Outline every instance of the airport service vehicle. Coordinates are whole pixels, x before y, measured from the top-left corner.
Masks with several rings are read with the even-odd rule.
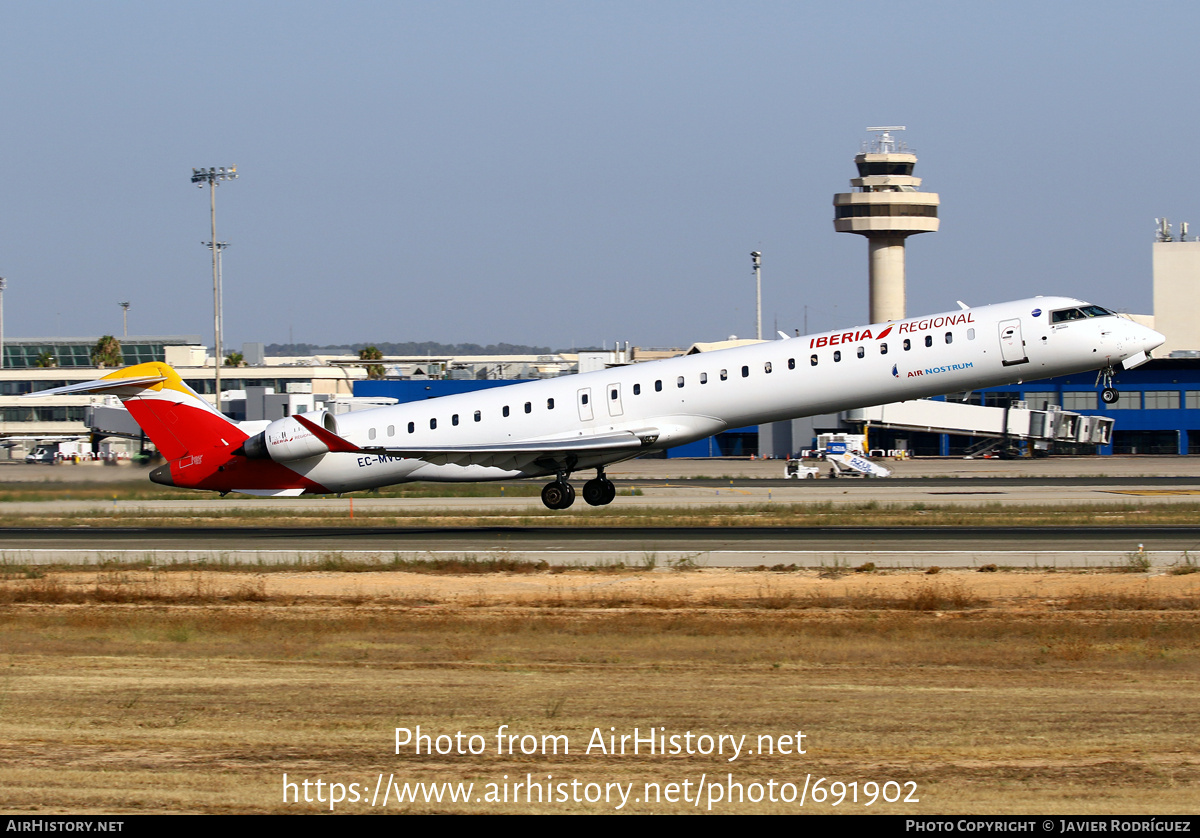
[[[617,491],[605,474],[605,466],[717,434],[725,429],[1097,369],[1108,391],[1116,368],[1139,366],[1165,339],[1161,334],[1101,307],[1070,298],[1040,297],[940,314],[780,340],[337,415],[321,411],[252,424],[231,422],[185,384],[173,369],[158,361],[121,369],[102,378],[36,394],[111,393],[117,395],[168,462],[150,473],[153,482],[171,486],[272,496],[350,492],[410,481],[480,481],[550,476],[541,498],[550,509],[566,509],[576,499],[570,476],[594,468],[597,476],[582,485],[583,500],[592,505],[610,504]]]
[[[819,468],[810,466],[804,466],[801,460],[797,459],[787,459],[785,466],[785,479],[817,479],[819,472]]]
[[[28,464],[45,464],[54,465],[64,460],[76,457],[91,457],[91,448],[90,443],[73,438],[66,441],[42,441],[31,451],[26,456],[24,461]]]
[[[888,477],[892,474],[889,469],[873,462],[862,456],[849,452],[845,452],[839,455],[827,455],[826,459],[830,464],[830,478],[849,477],[878,478]]]

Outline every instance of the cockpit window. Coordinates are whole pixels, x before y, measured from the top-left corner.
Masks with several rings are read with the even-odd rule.
[[[1102,307],[1094,305],[1087,305],[1080,308],[1066,309],[1052,312],[1051,319],[1051,323],[1057,323],[1084,319],[1090,317],[1115,316],[1115,313]]]

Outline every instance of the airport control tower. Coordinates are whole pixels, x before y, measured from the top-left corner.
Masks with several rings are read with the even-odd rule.
[[[869,250],[870,322],[876,323],[902,319],[906,316],[905,285],[905,239],[917,233],[938,231],[938,194],[917,191],[922,180],[912,175],[917,157],[904,143],[895,139],[892,132],[905,130],[904,126],[867,127],[877,134],[855,158],[859,176],[850,181],[856,192],[834,194],[835,230],[867,236]]]

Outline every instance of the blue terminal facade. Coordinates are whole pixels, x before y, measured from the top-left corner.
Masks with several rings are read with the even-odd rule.
[[[1021,399],[1035,410],[1053,405],[1084,415],[1100,415],[1115,419],[1112,443],[1104,446],[1074,446],[1061,452],[1112,454],[1158,454],[1177,455],[1200,454],[1200,358],[1169,358],[1151,361],[1133,370],[1117,373],[1115,386],[1121,395],[1116,403],[1107,406],[1101,400],[1095,373],[1084,373],[950,395],[949,400],[1000,407]],[[894,447],[896,439],[905,438],[914,454],[947,456],[962,453],[972,438],[943,434],[903,432],[872,428],[872,447]]]
[[[1098,447],[1098,454],[1200,454],[1200,358],[1166,358],[1149,362],[1133,370],[1117,373],[1115,385],[1121,395],[1116,403],[1108,406],[1101,401],[1095,373],[1087,373],[980,391],[982,398],[995,400],[1017,393],[1034,408],[1044,408],[1044,403],[1057,404],[1064,409],[1087,415],[1102,415],[1115,419],[1112,444]]]

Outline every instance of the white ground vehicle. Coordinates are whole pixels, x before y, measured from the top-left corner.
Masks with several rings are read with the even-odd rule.
[[[819,474],[819,469],[811,466],[804,466],[801,460],[797,459],[787,459],[785,467],[785,479],[816,479]]]
[[[43,442],[37,445],[25,458],[26,464],[48,464],[52,465],[64,460],[76,457],[91,458],[91,448],[89,443],[78,441],[61,441],[59,442]]]

